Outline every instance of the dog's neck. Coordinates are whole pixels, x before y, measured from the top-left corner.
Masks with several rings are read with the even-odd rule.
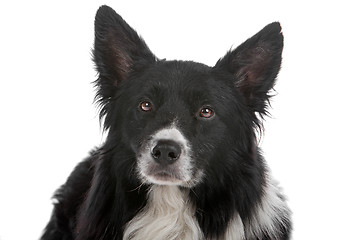
[[[148,192],[148,203],[126,226],[123,239],[139,240],[148,239],[193,239],[195,240],[204,239],[203,235],[195,216],[195,207],[190,201],[189,196],[189,190],[183,189],[180,190],[178,186],[167,186],[153,185]]]
[[[154,185],[150,187],[148,194],[148,201],[146,205],[126,226],[123,239],[128,240],[158,239],[175,240],[183,239],[190,240],[201,240],[205,239],[204,235],[195,216],[196,208],[189,198],[189,189],[181,189],[176,186],[166,186]],[[222,239],[231,240],[235,240],[251,238],[252,239],[260,238],[265,234],[275,239],[279,233],[275,231],[279,225],[285,226],[289,216],[289,211],[282,198],[279,190],[276,184],[268,177],[264,190],[264,194],[261,201],[255,209],[253,218],[247,223],[243,223],[239,214],[235,213],[226,230]],[[284,220],[281,216],[285,216]]]

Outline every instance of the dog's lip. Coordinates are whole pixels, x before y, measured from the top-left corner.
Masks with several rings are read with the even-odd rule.
[[[157,171],[159,172],[152,173],[149,175],[163,179],[171,179],[182,180],[177,176],[175,176],[177,175],[173,173],[168,171]]]
[[[163,182],[181,182],[182,180],[177,174],[171,171],[165,170],[160,170],[158,171],[153,171],[148,173],[147,175],[155,180]]]
[[[141,173],[142,179],[149,183],[159,185],[174,185],[187,187],[191,187],[193,184],[192,180],[184,175],[182,173],[176,166],[160,166],[156,164],[149,164],[146,168],[139,172]]]

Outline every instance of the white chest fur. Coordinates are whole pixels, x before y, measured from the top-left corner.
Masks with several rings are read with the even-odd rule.
[[[182,191],[176,186],[163,186],[153,185],[148,194],[148,203],[146,207],[133,218],[126,226],[123,239],[126,240],[142,240],[146,239],[161,240],[178,240],[182,239],[191,240],[198,240],[204,238],[201,230],[195,217],[195,209],[188,199],[188,192]]]
[[[148,195],[148,203],[141,212],[138,213],[127,225],[125,229],[123,240],[142,240],[146,239],[157,240],[204,240],[204,236],[195,217],[195,206],[192,205],[188,198],[189,190],[181,190],[176,186],[165,186],[153,185],[150,189]],[[253,215],[249,224],[244,224],[239,214],[235,213],[233,219],[231,220],[222,240],[245,240],[247,235],[249,239],[261,238],[263,232],[276,239],[278,234],[278,226],[285,225],[285,221],[289,219],[290,212],[284,201],[280,196],[280,190],[274,182],[268,177],[264,192],[262,199],[255,209]]]

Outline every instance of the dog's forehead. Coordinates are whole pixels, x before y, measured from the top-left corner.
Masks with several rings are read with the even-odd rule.
[[[232,96],[234,91],[232,85],[229,80],[220,76],[218,72],[211,67],[200,63],[185,61],[162,61],[150,66],[149,66],[139,75],[134,79],[137,83],[127,85],[131,88],[135,88],[131,91],[134,95],[129,97],[137,101],[147,99],[158,105],[171,107],[180,106],[186,107],[193,111],[197,111],[199,107],[206,105],[214,106],[217,105],[226,105],[233,100]]]
[[[144,77],[146,78],[146,82],[147,88],[151,88],[155,87],[164,92],[168,92],[174,94],[181,92],[181,94],[184,94],[184,91],[188,93],[202,91],[207,88],[213,79],[212,72],[212,68],[200,63],[193,62],[189,61],[161,61],[150,68],[145,72]]]

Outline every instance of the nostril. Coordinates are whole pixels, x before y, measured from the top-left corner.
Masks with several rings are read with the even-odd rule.
[[[154,148],[152,153],[153,157],[157,159],[161,157],[161,151],[158,149]]]
[[[174,160],[178,158],[179,156],[180,155],[174,152],[169,152],[168,156],[169,158]]]

